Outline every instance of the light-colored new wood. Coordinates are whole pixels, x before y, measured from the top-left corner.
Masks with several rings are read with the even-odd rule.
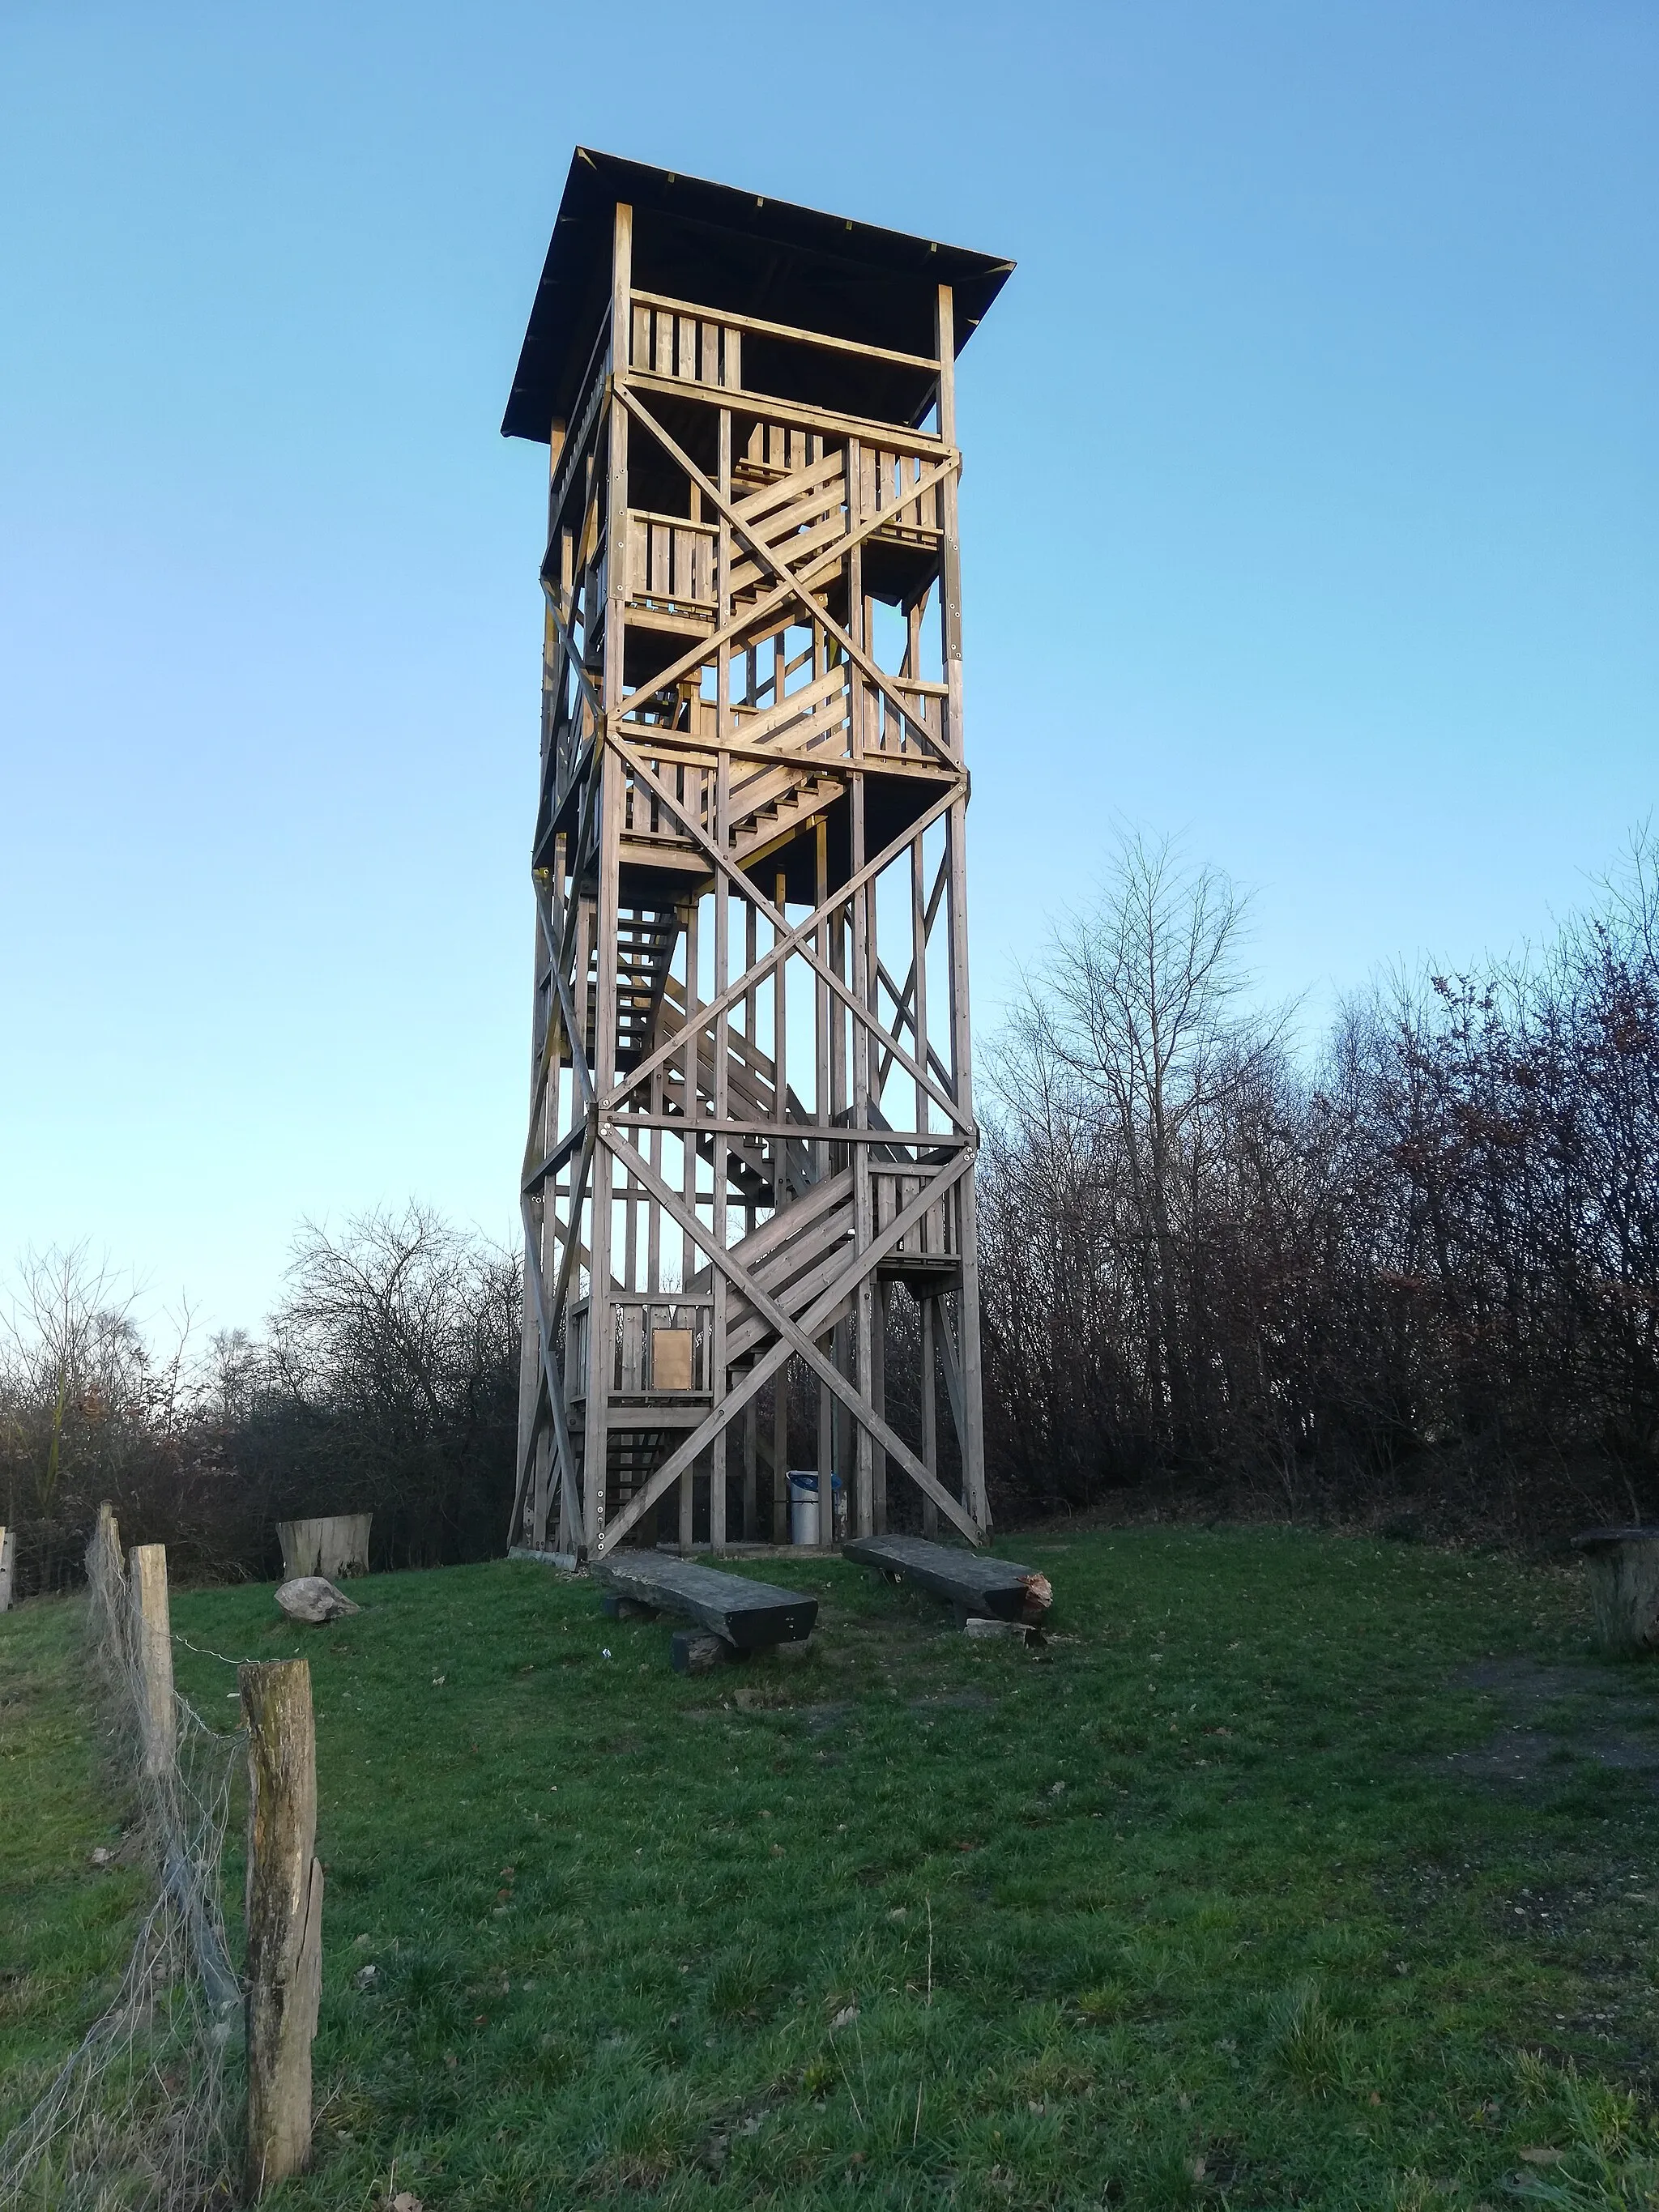
[[[314,1729],[308,1664],[294,1660],[243,1664],[239,1671],[242,1711],[249,1738],[245,1964],[247,2078],[246,2191],[252,2200],[310,2163],[312,2124],[312,2054],[320,1996],[323,1874],[314,1851],[317,1806]]]

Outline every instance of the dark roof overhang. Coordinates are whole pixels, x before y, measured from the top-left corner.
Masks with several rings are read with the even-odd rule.
[[[635,287],[714,308],[922,356],[933,354],[936,287],[947,283],[954,292],[955,349],[959,353],[1014,266],[1013,263],[580,148],[573,157],[502,423],[502,434],[548,442],[552,422],[569,420],[610,292],[613,208],[621,201],[634,210],[633,276]]]

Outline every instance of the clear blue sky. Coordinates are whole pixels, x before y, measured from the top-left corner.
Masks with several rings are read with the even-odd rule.
[[[1155,0],[1101,5],[543,7],[0,0],[0,1268],[26,1243],[84,1238],[147,1278],[158,1306],[188,1286],[210,1320],[257,1322],[273,1296],[295,1220],[417,1195],[508,1237],[524,1103],[544,457],[496,429],[572,143],[580,142],[1016,258],[1020,267],[962,367],[975,984],[983,1027],[1054,904],[1086,893],[1115,820],[1172,831],[1259,890],[1255,963],[1269,996],[1307,989],[1315,1016],[1383,963],[1425,950],[1454,963],[1543,933],[1657,798],[1659,13],[1648,0]]]

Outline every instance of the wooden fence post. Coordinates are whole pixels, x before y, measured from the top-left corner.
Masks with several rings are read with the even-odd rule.
[[[0,1613],[9,1610],[12,1602],[15,1553],[15,1532],[0,1523]]]
[[[173,1772],[176,1757],[176,1724],[166,1552],[163,1545],[135,1546],[130,1555],[130,1593],[133,1647],[140,1673],[140,1714],[143,1736],[145,1772],[153,1778],[161,1779]]]
[[[314,1856],[316,1812],[315,1743],[308,1663],[297,1661],[245,1663],[239,1671],[243,1714],[249,1730],[249,1799],[246,1865],[247,2192],[252,2199],[309,2164],[312,2122],[311,2050],[320,1998],[322,1870]]]
[[[108,1500],[100,1504],[94,1528],[88,1544],[86,1561],[89,1581],[106,1596],[111,1596],[125,1577],[118,1526],[113,1510]]]

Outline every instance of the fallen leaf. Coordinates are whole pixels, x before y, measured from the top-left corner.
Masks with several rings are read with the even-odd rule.
[[[842,2008],[830,2021],[830,2029],[833,2033],[855,2021],[859,2016],[859,2008],[856,2003],[852,2003]]]

